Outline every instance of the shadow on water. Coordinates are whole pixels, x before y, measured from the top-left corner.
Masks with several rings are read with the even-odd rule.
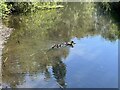
[[[72,40],[76,40],[76,37],[79,41],[82,39],[89,37],[101,36],[106,41],[110,42],[114,42],[118,39],[117,35],[118,31],[118,26],[114,23],[112,19],[106,15],[100,15],[101,11],[100,13],[95,7],[96,4],[92,3],[63,3],[64,7],[64,9],[62,9],[40,10],[34,13],[30,13],[27,15],[15,15],[8,17],[8,19],[3,21],[3,22],[6,26],[11,27],[15,29],[5,44],[5,48],[3,50],[3,55],[2,59],[4,64],[3,64],[2,68],[3,80],[3,87],[13,87],[11,88],[20,87],[28,87],[28,86],[33,88],[40,87],[38,88],[45,87],[52,87],[50,88],[57,87],[65,88],[68,87],[72,87],[71,83],[72,84],[78,87],[82,87],[79,83],[77,84],[73,84],[78,81],[76,80],[68,82],[71,78],[77,72],[73,73],[69,73],[72,74],[68,76],[69,72],[67,66],[70,63],[67,64],[65,63],[68,57],[71,57],[68,61],[74,58],[77,60],[82,57],[75,58],[78,56],[72,58],[71,51],[75,49],[77,54],[76,55],[80,54],[78,53],[77,52],[79,49],[77,49],[69,47],[64,47],[48,51],[52,45],[57,44],[64,42],[68,42]],[[78,45],[82,43],[78,43],[80,42],[76,43],[75,47],[82,48]],[[71,72],[72,71],[72,67],[71,69],[69,68]],[[33,78],[37,77],[36,78],[38,79],[31,79]],[[73,70],[73,72],[75,71],[79,71],[77,70]],[[85,47],[89,47],[89,45]],[[78,66],[80,65],[75,64]],[[83,72],[84,74],[84,69]],[[90,82],[92,81],[87,81]]]

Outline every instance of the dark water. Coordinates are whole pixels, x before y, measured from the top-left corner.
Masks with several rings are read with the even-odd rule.
[[[104,12],[104,13],[93,3],[63,3],[64,8],[47,10],[40,10],[36,12],[25,15],[12,15],[3,23],[7,26],[15,29],[8,40],[3,50],[3,56],[2,58],[4,62],[3,67],[2,65],[3,70],[2,75],[3,73],[3,87],[18,87],[41,88],[58,88],[62,87],[71,88],[111,88],[117,88],[118,86],[118,39],[116,34],[118,30],[118,26],[111,16]],[[52,45],[64,42],[68,42],[72,40],[76,43],[73,48],[68,46],[69,47],[64,47],[56,49],[49,50]]]

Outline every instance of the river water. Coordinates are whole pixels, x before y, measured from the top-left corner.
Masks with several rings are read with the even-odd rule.
[[[3,20],[4,25],[10,28],[15,28],[11,35],[7,40],[7,44],[5,42],[2,57],[3,62],[2,69],[3,69],[2,74],[3,87],[20,88],[79,88],[118,88],[118,38],[116,34],[118,27],[116,23],[112,17],[107,12],[103,12],[96,4],[92,3],[63,3],[64,8],[45,10],[39,10],[33,13],[24,14],[18,15],[13,15],[9,16],[7,20]],[[55,49],[50,49],[52,45],[57,44],[64,42],[68,42],[73,40],[76,44],[72,47],[69,46]]]

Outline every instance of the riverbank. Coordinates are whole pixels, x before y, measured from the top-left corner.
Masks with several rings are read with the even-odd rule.
[[[6,27],[6,26],[3,25],[1,19],[0,22],[0,88],[2,88],[2,50],[4,47],[4,45],[3,45],[6,41],[7,37],[9,37],[13,29],[11,27],[11,29]]]

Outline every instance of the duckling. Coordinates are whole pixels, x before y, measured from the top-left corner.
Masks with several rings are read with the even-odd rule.
[[[57,46],[57,45],[56,44],[51,47],[54,48]]]
[[[51,47],[53,48],[59,48],[63,46],[60,44],[56,44]]]
[[[58,48],[62,47],[62,44],[58,44]]]

